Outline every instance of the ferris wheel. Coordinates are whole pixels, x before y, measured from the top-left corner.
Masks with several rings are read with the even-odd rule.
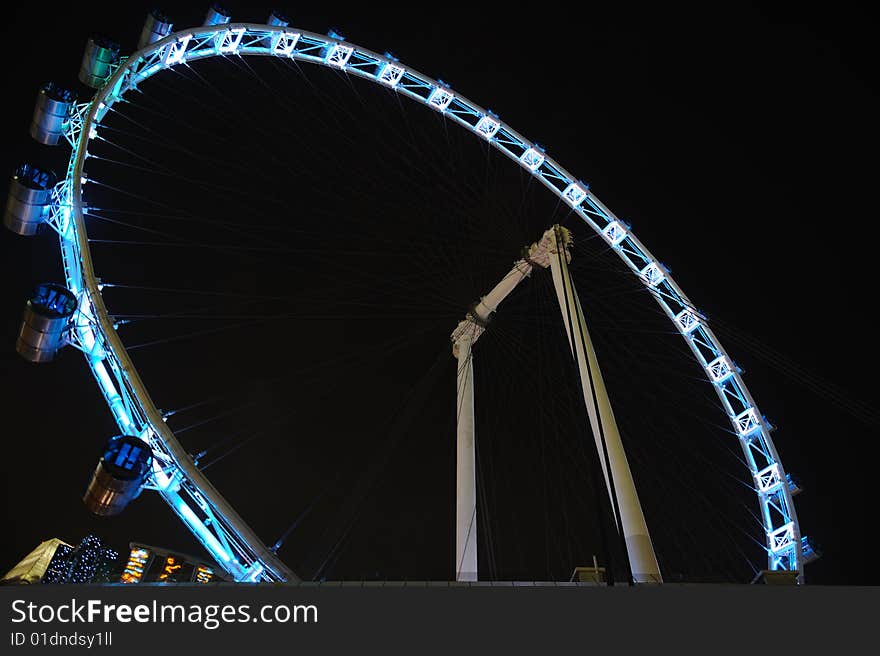
[[[153,401],[118,334],[102,295],[103,285],[93,268],[82,189],[89,184],[89,144],[101,131],[103,119],[148,79],[178,66],[209,58],[263,56],[319,65],[371,82],[412,100],[457,125],[508,158],[552,194],[613,251],[654,300],[682,338],[716,394],[738,440],[757,495],[769,570],[792,572],[802,583],[804,564],[814,556],[809,541],[802,535],[792,498],[798,489],[784,469],[771,436],[772,427],[760,412],[737,367],[711,329],[710,323],[677,285],[668,269],[640,242],[629,225],[604,205],[585,183],[562,167],[543,148],[512,129],[496,114],[470,101],[444,83],[409,68],[389,53],[379,54],[355,45],[334,31],[324,35],[292,28],[285,17],[275,11],[264,24],[233,23],[227,10],[214,4],[201,26],[174,32],[169,18],[155,11],[148,15],[136,52],[125,58],[115,42],[97,37],[89,39],[78,78],[96,92],[87,102],[78,102],[73,92],[49,82],[39,92],[30,134],[39,142],[50,146],[66,140],[73,150],[63,180],[32,163],[22,164],[13,177],[4,219],[7,228],[20,235],[33,235],[43,223],[58,233],[65,283],[40,285],[28,302],[16,350],[31,362],[49,362],[65,344],[82,351],[121,433],[109,441],[83,500],[96,515],[116,515],[144,489],[157,492],[221,567],[236,581],[298,581],[297,575],[260,538],[213,485],[180,442]],[[623,541],[633,580],[640,583],[662,582],[661,574],[580,300],[569,270],[571,235],[565,228],[549,224],[543,235],[526,249],[508,274],[470,309],[451,335],[453,356],[458,360],[457,391],[456,580],[478,580],[474,426],[473,349],[501,302],[535,270],[549,268],[595,443],[605,488],[614,512],[614,524]]]

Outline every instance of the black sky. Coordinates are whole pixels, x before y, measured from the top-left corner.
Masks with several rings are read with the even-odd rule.
[[[445,80],[470,99],[497,112],[510,126],[545,146],[556,160],[586,181],[607,206],[630,221],[642,241],[671,268],[684,291],[706,313],[759,340],[764,351],[725,341],[764,413],[780,428],[773,435],[785,466],[801,480],[806,491],[796,499],[802,530],[823,545],[825,555],[806,572],[812,583],[878,583],[864,558],[871,548],[863,535],[873,518],[877,426],[830,399],[832,389],[876,409],[875,293],[872,281],[878,99],[872,44],[878,26],[854,7],[838,3],[822,12],[794,4],[770,10],[747,5],[652,9],[616,3],[613,9],[588,6],[556,11],[442,6],[290,8],[291,24],[318,33],[337,26],[354,43],[381,52],[388,48],[412,68]],[[92,530],[122,546],[129,539],[195,552],[199,549],[156,498],[140,498],[138,510],[107,523],[90,518],[78,500],[102,442],[115,429],[80,356],[70,351],[50,366],[30,366],[13,353],[20,312],[31,285],[54,272],[56,247],[48,236],[28,241],[4,231],[1,236],[3,329],[1,347],[6,518],[0,568],[6,570],[41,540],[56,536],[73,542]],[[26,158],[57,157],[31,142],[26,132],[37,87],[49,78],[73,83],[87,35],[97,31],[118,38],[125,52],[133,49],[149,4],[83,3],[52,8],[22,5],[9,9],[2,29],[11,59],[4,78],[6,122],[5,172]],[[439,508],[453,488],[429,460],[450,451],[443,445],[414,453],[409,476],[369,498],[357,516],[381,513],[380,504],[397,495],[410,498],[398,509],[400,530],[373,540],[354,529],[343,576],[441,577],[450,547],[425,545],[414,563],[394,559],[397,537],[422,532],[426,543],[449,532],[448,517],[425,518],[423,508]],[[282,502],[258,490],[279,485],[279,479],[266,480],[258,468],[239,480],[244,516],[274,539],[285,528],[265,520],[279,502],[291,521],[309,502],[298,499]],[[307,576],[322,564],[327,552],[300,545],[284,557]],[[179,28],[199,23],[206,9],[199,3],[176,3],[167,9]],[[321,465],[301,487],[308,500],[334,482],[335,468]],[[769,347],[812,374],[807,386],[762,356]],[[285,366],[308,350],[308,331],[285,336]],[[270,8],[229,2],[235,20],[261,22]],[[402,395],[408,390],[389,366],[386,383]],[[361,492],[341,492],[332,512],[344,517],[344,503]],[[332,407],[358,413],[357,403],[335,398]],[[279,395],[278,406],[291,401],[270,385],[254,396]],[[247,359],[230,357],[227,371],[243,371]],[[462,307],[475,293],[462,282]],[[357,441],[340,441],[340,460]],[[423,422],[442,423],[442,413],[420,417]],[[143,362],[160,370],[166,359]],[[389,434],[406,429],[391,421]],[[420,490],[421,480],[440,488]]]

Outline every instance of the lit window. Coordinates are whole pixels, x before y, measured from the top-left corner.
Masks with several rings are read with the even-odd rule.
[[[167,556],[162,571],[158,577],[158,581],[167,581],[172,582],[177,580],[177,572],[181,569],[182,565],[175,556]]]
[[[137,548],[131,550],[129,558],[120,580],[124,583],[139,583],[143,577],[144,572],[147,563],[150,557],[150,553],[147,549]]]

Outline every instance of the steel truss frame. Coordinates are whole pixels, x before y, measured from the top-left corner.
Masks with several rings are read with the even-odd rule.
[[[150,487],[158,492],[213,557],[236,581],[271,581],[298,580],[295,574],[263,543],[196,466],[157,410],[122,344],[100,294],[101,284],[94,274],[85,226],[82,188],[88,182],[84,172],[89,139],[95,136],[107,111],[144,80],[168,68],[207,57],[274,56],[323,65],[381,84],[438,112],[467,129],[517,163],[564,202],[609,245],[641,281],[680,332],[717,393],[730,420],[755,483],[765,534],[769,569],[796,571],[802,583],[805,542],[801,537],[790,486],[770,434],[771,426],[759,411],[740,374],[710,328],[709,323],[627,225],[617,217],[582,183],[546,154],[544,150],[503,123],[497,115],[454,92],[449,86],[403,65],[391,55],[380,55],[337,38],[280,26],[238,23],[188,28],[172,34],[122,59],[89,103],[75,105],[65,136],[73,147],[66,178],[54,190],[50,225],[59,233],[66,283],[80,300],[69,341],[83,353],[121,430],[149,442],[155,457]]]

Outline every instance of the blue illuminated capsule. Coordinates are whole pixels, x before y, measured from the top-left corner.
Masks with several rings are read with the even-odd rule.
[[[37,142],[47,145],[56,145],[64,132],[64,126],[72,112],[73,107],[76,101],[76,95],[71,91],[58,86],[52,82],[48,82],[41,87],[39,91],[30,128],[30,134]]]
[[[810,538],[806,536],[801,537],[801,542],[803,557],[803,563],[806,564],[814,561],[821,557],[822,553],[821,547]]]
[[[272,11],[266,22],[266,25],[278,27],[285,27],[289,26],[289,20],[285,14],[278,10],[272,10]],[[276,33],[274,33],[263,39],[263,46],[272,50],[278,42],[280,36]]]
[[[83,498],[83,502],[92,513],[101,516],[110,516],[119,514],[133,500],[139,495],[150,470],[152,459],[152,451],[147,443],[133,436],[115,436],[108,441]]]
[[[168,16],[158,9],[153,9],[148,14],[138,42],[138,49],[141,49],[147,45],[158,41],[167,36],[172,32],[173,24]]]
[[[53,172],[41,170],[34,166],[26,163],[17,168],[10,183],[9,194],[4,215],[4,223],[8,229],[17,234],[25,236],[32,236],[36,233],[40,225],[48,219],[50,214],[52,189],[56,183],[56,177]]]
[[[214,3],[209,9],[206,15],[204,26],[211,26],[229,23],[231,14],[228,9],[227,9],[218,3]]]
[[[36,363],[47,362],[53,360],[57,352],[64,345],[64,339],[77,305],[76,295],[61,285],[46,283],[38,286],[26,305],[22,323],[16,343],[16,351],[26,360]]]
[[[101,88],[109,77],[111,73],[111,67],[118,62],[120,49],[118,44],[103,36],[94,36],[89,38],[87,43],[78,77],[83,84],[95,89]]]
[[[289,20],[286,15],[279,10],[275,9],[271,13],[267,21],[267,25],[273,26],[277,26],[286,27],[290,25]]]

